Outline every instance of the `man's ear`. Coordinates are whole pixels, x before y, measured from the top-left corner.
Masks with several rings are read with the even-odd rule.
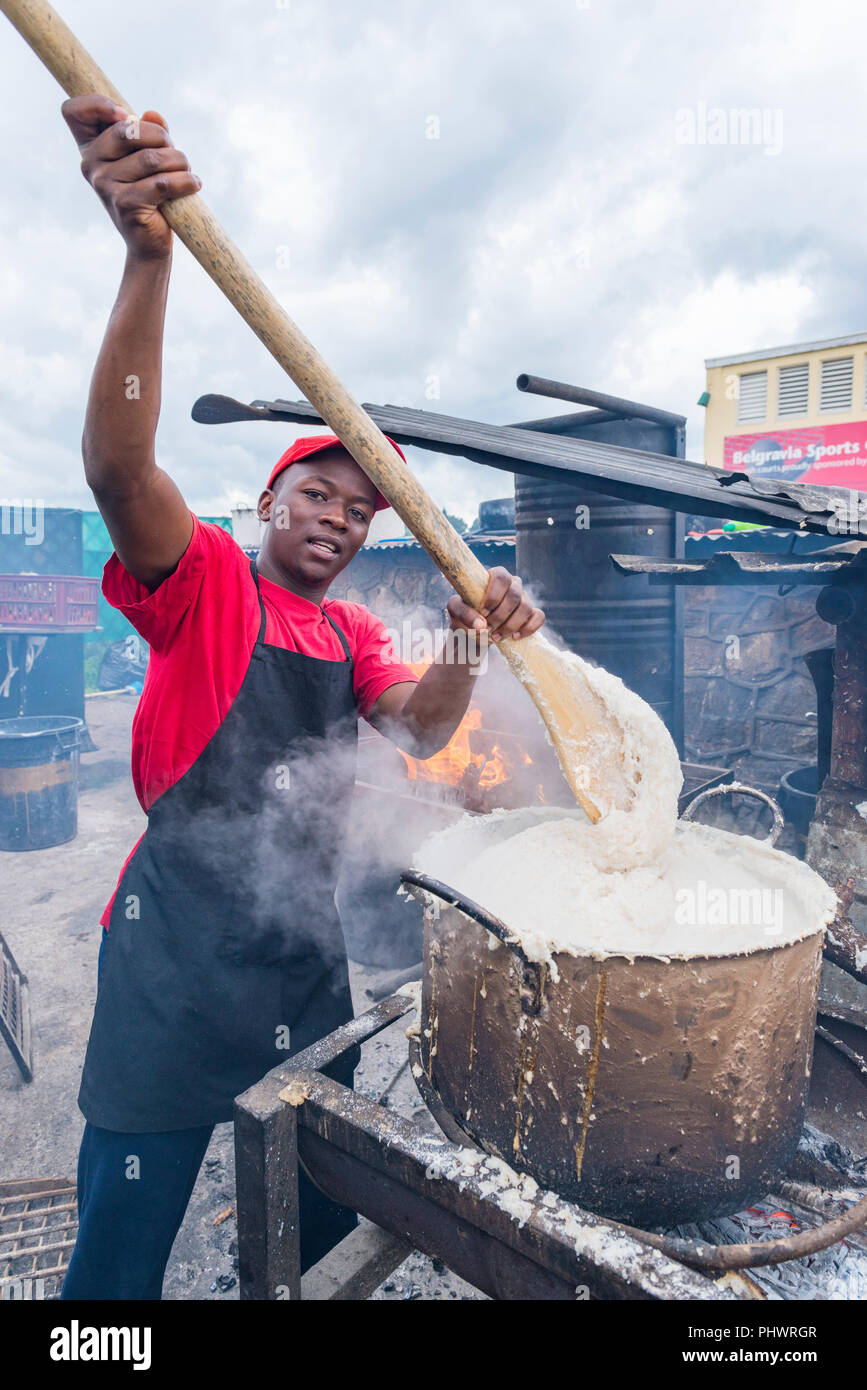
[[[266,489],[260,495],[257,505],[257,513],[259,520],[266,523],[270,521],[271,517],[271,511],[275,496],[274,490]]]

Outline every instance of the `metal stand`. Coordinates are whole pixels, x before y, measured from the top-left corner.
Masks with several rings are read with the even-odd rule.
[[[342,1053],[376,1035],[414,1008],[411,994],[396,994],[276,1069],[235,1101],[235,1139],[241,1299],[365,1298],[413,1248],[438,1260],[491,1298],[511,1300],[715,1300],[760,1297],[744,1276],[707,1277],[634,1239],[624,1229],[541,1190],[522,1205],[518,1188],[491,1181],[490,1160],[441,1136],[422,1133],[412,1123],[328,1078],[327,1069]],[[301,1280],[298,1162],[328,1197],[350,1206],[380,1229],[375,1236],[366,1227],[353,1234]]]

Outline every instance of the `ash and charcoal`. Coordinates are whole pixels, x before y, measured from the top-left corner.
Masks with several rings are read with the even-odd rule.
[[[867,1192],[867,1156],[857,1156],[837,1140],[806,1121],[796,1157],[790,1167],[790,1180],[747,1211],[699,1225],[683,1225],[667,1234],[724,1245],[769,1241],[789,1236],[842,1215]],[[867,1301],[867,1233],[858,1233],[816,1254],[784,1263],[744,1271],[770,1301]],[[365,1046],[357,1080],[358,1090],[410,1117],[420,1129],[438,1134],[434,1120],[420,1099],[409,1071],[403,1067],[405,1039],[401,1021]],[[481,1299],[485,1296],[416,1251],[372,1296],[377,1300]],[[374,994],[392,975],[357,971],[356,988]]]
[[[752,1207],[733,1216],[699,1224],[682,1225],[668,1233],[673,1236],[725,1245],[770,1241],[790,1236],[842,1215],[867,1193],[867,1157],[856,1157],[835,1140],[807,1122],[792,1169],[797,1178],[782,1184],[778,1194],[772,1194]],[[867,1301],[867,1233],[860,1232],[808,1257],[744,1271],[770,1301]]]

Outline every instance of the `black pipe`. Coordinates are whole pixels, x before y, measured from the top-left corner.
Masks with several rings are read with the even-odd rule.
[[[685,424],[685,417],[670,412],[617,397],[564,383],[525,374],[517,376],[516,386],[521,391],[590,406],[622,416],[646,419],[669,426],[681,426]]]

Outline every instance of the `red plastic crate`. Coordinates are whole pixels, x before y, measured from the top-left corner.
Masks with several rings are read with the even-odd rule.
[[[0,575],[0,632],[82,632],[98,627],[99,581],[98,577],[27,575]]]

